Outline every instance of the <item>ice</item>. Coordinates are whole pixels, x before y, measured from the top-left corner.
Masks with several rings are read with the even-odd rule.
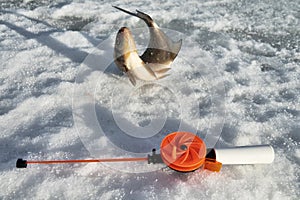
[[[300,101],[299,2],[282,0],[271,2],[246,0],[240,1],[227,0],[221,1],[149,1],[107,1],[58,0],[52,1],[10,0],[0,2],[0,144],[0,199],[298,199],[300,195]],[[151,165],[144,163],[102,163],[51,165],[29,165],[27,169],[15,169],[16,158],[32,160],[107,158],[145,156],[154,148],[159,148],[161,139],[167,134],[180,128],[198,133],[207,143],[220,147],[247,145],[269,144],[274,147],[276,156],[274,163],[267,165],[237,166],[224,166],[219,174],[201,170],[184,174],[165,169],[163,164]],[[122,75],[112,63],[112,51],[115,34],[122,25],[141,33],[146,25],[140,20],[114,9],[112,4],[133,11],[137,9],[147,13],[162,27],[181,32],[184,38],[182,50],[173,64],[170,76],[157,82],[144,85],[140,81],[135,89],[126,77]],[[124,134],[124,123],[140,127],[141,133]],[[160,129],[159,134],[150,137],[145,130],[151,131],[155,118]],[[140,54],[146,42],[138,44]],[[158,122],[163,122],[165,126],[161,129]],[[101,127],[103,135],[99,133]]]

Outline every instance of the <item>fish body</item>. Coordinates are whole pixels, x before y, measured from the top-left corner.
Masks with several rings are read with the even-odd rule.
[[[167,73],[170,69],[170,65],[177,56],[180,50],[182,43],[182,39],[177,42],[173,42],[165,33],[161,31],[157,24],[154,22],[150,16],[144,13],[137,10],[137,13],[133,13],[118,7],[114,6],[116,8],[124,12],[137,17],[143,20],[147,25],[149,29],[150,33],[150,39],[147,48],[144,53],[139,57],[134,40],[132,35],[129,29],[123,26],[117,33],[114,52],[115,62],[119,69],[127,74],[132,84],[135,85],[137,79],[148,81],[150,81],[162,78],[168,75]]]

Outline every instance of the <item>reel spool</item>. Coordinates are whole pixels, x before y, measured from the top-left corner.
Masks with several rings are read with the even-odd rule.
[[[163,140],[160,147],[161,158],[166,165],[172,169],[181,172],[191,172],[196,170],[202,167],[211,171],[220,171],[222,164],[218,162],[214,159],[206,158],[207,152],[205,143],[199,137],[192,133],[188,132],[175,132],[166,136]]]

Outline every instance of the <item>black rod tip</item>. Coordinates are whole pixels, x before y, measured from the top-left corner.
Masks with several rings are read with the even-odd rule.
[[[16,167],[19,168],[27,168],[27,161],[22,159],[23,158],[19,158],[16,163]]]

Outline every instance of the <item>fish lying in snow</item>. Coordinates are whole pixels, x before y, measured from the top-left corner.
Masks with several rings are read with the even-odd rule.
[[[132,84],[136,86],[136,80],[138,79],[146,81],[150,81],[160,79],[167,76],[167,73],[170,69],[170,65],[174,60],[177,56],[182,44],[182,39],[177,42],[173,42],[165,33],[164,34],[150,16],[144,13],[137,10],[137,13],[133,13],[118,7],[112,6],[124,12],[137,17],[143,20],[147,25],[149,29],[150,33],[150,39],[147,48],[144,53],[139,57],[134,40],[130,30],[126,27],[122,27],[118,32],[116,38],[114,52],[114,60],[119,69],[127,74]]]

